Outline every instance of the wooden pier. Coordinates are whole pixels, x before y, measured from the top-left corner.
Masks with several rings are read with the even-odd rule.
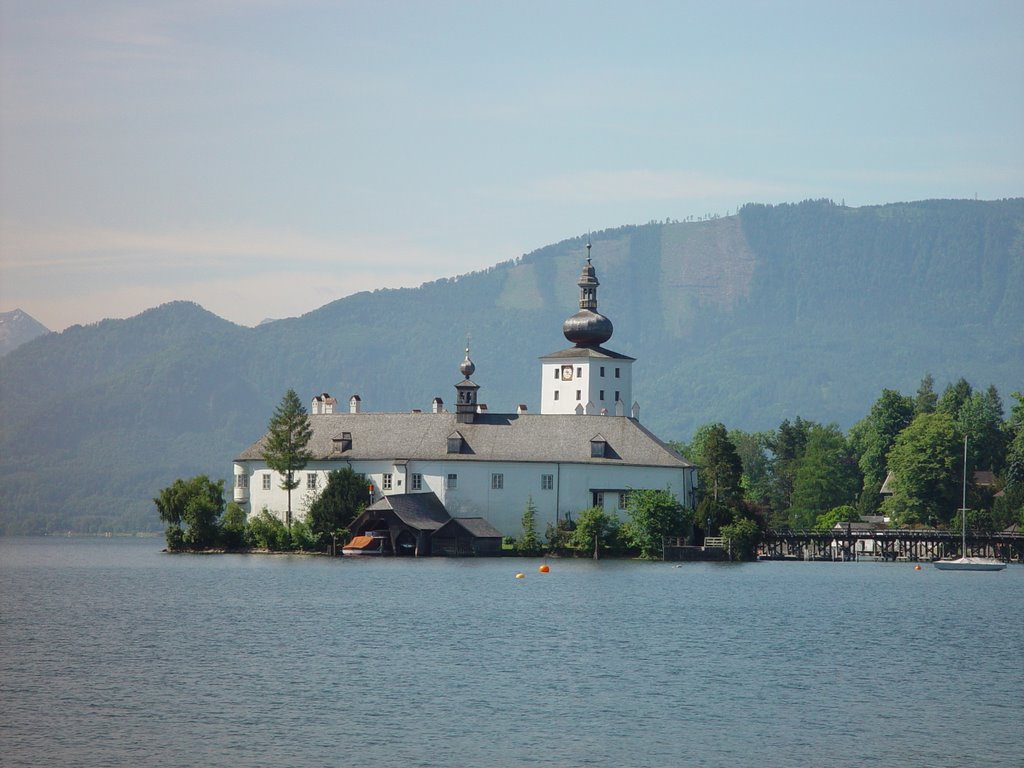
[[[838,561],[869,560],[924,562],[961,556],[962,535],[958,532],[934,530],[890,529],[867,530],[852,528],[836,528],[827,530],[806,530],[772,529],[767,531],[760,552],[761,559],[814,560]],[[967,536],[967,556],[995,557],[1004,562],[1024,562],[1024,535],[998,532],[968,531]]]

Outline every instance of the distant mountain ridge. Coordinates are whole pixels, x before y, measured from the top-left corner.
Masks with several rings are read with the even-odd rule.
[[[940,386],[963,375],[978,386],[995,384],[1004,395],[1024,386],[1024,198],[999,201],[925,201],[854,209],[819,200],[780,206],[747,205],[735,216],[698,222],[619,227],[592,235],[592,256],[601,283],[598,307],[616,326],[609,348],[635,357],[634,388],[642,422],[664,439],[687,439],[700,424],[717,421],[747,430],[768,429],[796,416],[848,426],[865,414],[884,386],[911,393],[927,371]],[[539,357],[567,346],[560,325],[577,310],[579,270],[586,256],[586,239],[578,236],[484,270],[407,289],[365,292],[337,300],[303,316],[241,328],[185,301],[167,304],[126,320],[110,320],[37,339],[0,360],[0,530],[9,533],[48,530],[141,530],[158,528],[151,498],[174,478],[201,473],[228,478],[233,457],[260,435],[283,392],[293,387],[304,400],[326,390],[344,402],[356,392],[368,411],[428,409],[434,395],[451,404],[468,333],[482,402],[495,412],[513,411],[518,403],[539,409]]]
[[[0,312],[0,358],[22,345],[40,336],[51,332],[47,328],[21,309],[17,309],[7,312]]]

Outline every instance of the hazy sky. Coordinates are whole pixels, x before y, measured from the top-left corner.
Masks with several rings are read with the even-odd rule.
[[[1021,0],[738,2],[319,2],[259,0],[105,1],[0,0],[0,311],[20,307],[51,329],[129,315],[171,299],[191,299],[229,320],[245,324],[306,312],[357,290],[404,286],[478,269],[569,237],[622,224],[732,212],[744,202],[787,202],[826,197],[855,206],[929,198],[998,198],[1024,195],[1024,4]]]

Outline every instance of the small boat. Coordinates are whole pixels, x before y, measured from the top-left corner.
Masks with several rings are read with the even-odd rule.
[[[369,531],[364,535],[356,536],[341,548],[343,555],[382,555],[388,553],[390,542],[387,531]]]
[[[934,562],[935,567],[941,570],[996,571],[1003,570],[1006,564],[994,558],[982,557],[966,557],[966,489],[967,467],[967,436],[964,440],[964,452],[963,489],[962,506],[960,510],[962,521],[962,556],[956,559],[940,560]]]

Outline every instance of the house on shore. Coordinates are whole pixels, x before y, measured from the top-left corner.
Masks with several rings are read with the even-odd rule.
[[[294,514],[301,516],[326,484],[329,471],[346,467],[367,476],[367,506],[353,533],[386,522],[396,551],[442,554],[490,553],[495,535],[520,537],[523,512],[532,499],[538,532],[594,505],[621,515],[631,489],[667,489],[686,507],[696,504],[696,468],[640,424],[638,404],[632,401],[632,358],[602,346],[612,337],[612,321],[597,312],[597,277],[587,248],[587,259],[578,283],[580,290],[579,311],[563,323],[563,333],[572,346],[541,358],[541,413],[529,413],[522,404],[510,412],[492,412],[479,402],[480,385],[471,378],[477,372],[468,348],[459,369],[462,378],[455,386],[455,411],[447,409],[441,397],[434,397],[429,410],[400,413],[367,412],[359,395],[351,396],[347,412],[340,412],[333,397],[321,392],[312,398],[309,419],[313,434],[307,448],[313,456],[300,474],[301,486],[292,496]],[[288,501],[279,476],[262,458],[266,435],[240,453],[234,463],[234,500],[251,515],[265,509],[283,518]]]

